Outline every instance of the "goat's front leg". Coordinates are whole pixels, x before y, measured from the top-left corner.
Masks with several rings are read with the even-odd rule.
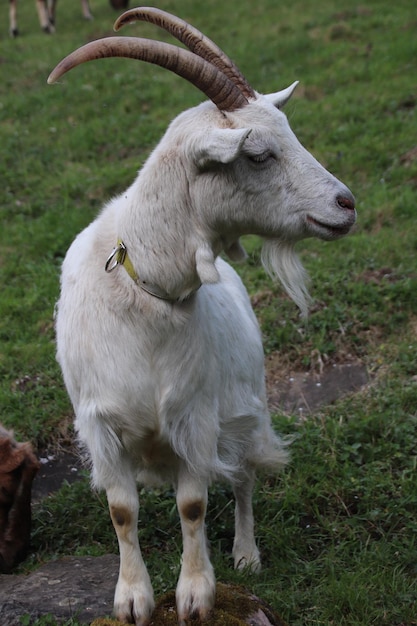
[[[203,620],[207,617],[214,606],[215,596],[215,581],[214,572],[209,557],[205,527],[205,517],[207,506],[207,487],[206,483],[191,475],[184,464],[180,469],[176,494],[178,511],[180,515],[183,539],[183,551],[181,571],[176,591],[176,600],[179,623],[183,624],[186,619],[196,616]]]
[[[132,478],[106,490],[111,517],[118,539],[120,554],[120,570],[114,598],[114,612],[117,619],[140,626],[144,626],[149,623],[154,607],[153,592],[149,576],[140,551],[137,528],[139,504],[135,482]]]
[[[234,567],[238,569],[250,568],[254,572],[258,572],[261,566],[259,550],[256,545],[254,534],[254,523],[252,501],[252,495],[255,477],[255,472],[250,468],[242,475],[241,480],[236,483],[233,489],[236,503],[235,508],[235,535],[233,547]]]

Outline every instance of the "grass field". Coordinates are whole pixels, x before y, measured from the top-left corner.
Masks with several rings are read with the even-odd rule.
[[[286,110],[292,126],[302,143],[357,195],[358,224],[353,236],[332,244],[309,239],[298,248],[312,279],[314,304],[307,324],[300,321],[296,308],[266,276],[259,262],[260,241],[248,237],[249,262],[237,268],[256,303],[267,353],[281,353],[283,371],[312,368],[318,355],[325,364],[359,360],[366,364],[373,380],[365,391],[347,398],[303,421],[292,415],[274,415],[277,430],[295,436],[290,467],[282,476],[260,479],[255,496],[257,535],[265,562],[260,576],[238,575],[230,567],[233,526],[233,504],[229,490],[220,485],[212,488],[208,524],[213,560],[219,581],[240,581],[272,605],[291,626],[411,626],[417,624],[417,117],[417,14],[414,1],[375,0],[367,3],[301,0],[290,2],[238,0],[161,0],[157,6],[178,14],[201,28],[229,53],[259,92],[276,91],[299,79],[301,84]],[[0,92],[0,399],[1,421],[21,439],[30,439],[39,450],[72,445],[72,412],[54,356],[53,310],[58,293],[60,264],[74,236],[93,219],[105,200],[126,188],[173,116],[203,98],[191,85],[166,71],[127,60],[106,60],[79,67],[54,86],[46,86],[47,75],[61,58],[86,41],[111,34],[114,15],[105,0],[92,0],[94,22],[83,22],[78,1],[62,0],[58,3],[58,33],[52,37],[40,33],[33,1],[28,0],[19,6],[21,38],[10,40],[7,33],[7,2],[1,5]],[[20,572],[63,554],[99,554],[118,550],[103,496],[91,494],[87,479],[66,487],[34,509],[33,553]],[[142,491],[140,539],[157,595],[175,586],[181,551],[180,527],[171,493]],[[144,23],[126,30],[126,34],[167,37]]]

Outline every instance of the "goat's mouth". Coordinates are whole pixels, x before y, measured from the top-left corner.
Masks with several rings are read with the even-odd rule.
[[[307,221],[311,231],[314,235],[324,239],[335,239],[347,235],[350,231],[352,227],[354,222],[350,222],[340,225],[336,225],[323,222],[315,218],[310,215],[307,215]]]

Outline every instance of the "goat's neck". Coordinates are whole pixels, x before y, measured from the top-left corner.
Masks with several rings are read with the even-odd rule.
[[[140,281],[157,288],[171,300],[184,299],[199,288],[202,282],[217,282],[218,276],[214,264],[214,260],[221,248],[220,244],[211,244],[213,237],[198,223],[198,219],[191,209],[189,198],[183,192],[188,186],[181,184],[181,197],[175,197],[174,191],[179,185],[178,179],[171,187],[163,179],[159,190],[155,184],[161,177],[160,172],[158,177],[150,182],[146,176],[140,175],[133,185],[123,194],[118,215],[116,237],[124,242],[131,262]],[[168,196],[162,189],[162,185],[173,192]]]

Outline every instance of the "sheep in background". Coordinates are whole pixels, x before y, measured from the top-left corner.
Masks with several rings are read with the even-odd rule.
[[[181,40],[190,50],[160,42],[127,37],[111,37],[86,44],[59,63],[47,81],[51,83],[80,63],[99,58],[120,56],[140,59],[168,68],[193,83],[211,100],[182,113],[172,123],[131,186],[107,204],[99,216],[73,241],[63,265],[56,323],[57,354],[76,415],[76,431],[91,456],[93,485],[106,490],[111,516],[120,546],[120,569],[114,607],[117,618],[142,626],[150,621],[154,603],[151,582],[141,555],[137,534],[138,502],[136,479],[147,485],[160,480],[174,483],[183,536],[183,557],[176,595],[179,623],[192,616],[207,617],[215,602],[215,577],[209,557],[204,527],[208,484],[215,479],[229,479],[236,497],[234,553],[234,567],[260,569],[260,555],[254,539],[252,497],[255,469],[279,469],[287,460],[286,444],[273,432],[267,407],[261,335],[245,289],[234,270],[218,256],[224,250],[232,259],[244,256],[238,237],[251,232],[264,238],[263,259],[266,269],[279,279],[305,315],[309,303],[303,269],[293,249],[298,240],[313,236],[329,241],[347,234],[355,221],[354,199],[347,187],[330,174],[300,145],[281,110],[297,85],[267,96],[256,93],[229,58],[215,44],[186,22],[157,9],[140,8],[129,11],[116,20],[115,29],[138,19],[155,23]]]
[[[6,430],[0,424],[0,573],[9,573],[14,566],[25,557],[29,546],[31,525],[31,493],[32,483],[40,466],[39,462],[34,454],[30,443],[17,443],[14,439],[12,433]]]
[[[57,0],[35,0],[40,24],[43,31],[50,34],[55,32],[56,14],[56,8]],[[11,36],[14,37],[18,36],[19,32],[17,24],[17,6],[18,0],[10,0],[9,13],[9,31]],[[83,15],[85,19],[92,19],[93,17],[91,13],[88,0],[81,0],[81,6]],[[112,3],[118,0],[110,0]]]

